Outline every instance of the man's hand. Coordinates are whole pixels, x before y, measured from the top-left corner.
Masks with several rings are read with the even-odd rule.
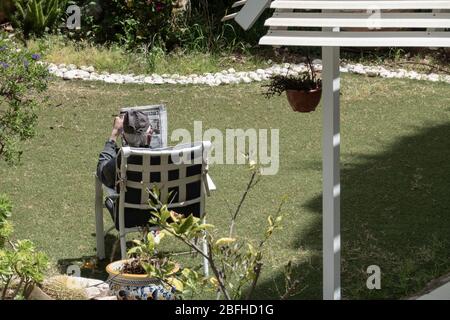
[[[116,141],[123,129],[123,117],[119,116],[118,116],[116,117],[115,117],[112,131],[110,139],[114,141]]]

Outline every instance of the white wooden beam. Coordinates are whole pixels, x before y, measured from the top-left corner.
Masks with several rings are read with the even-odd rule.
[[[409,10],[420,9],[450,9],[450,1],[446,0],[391,0],[387,1],[373,0],[368,1],[350,0],[342,1],[330,0],[326,1],[322,0],[308,0],[304,1],[296,0],[276,0],[271,3],[271,8],[292,9],[308,9],[343,10],[355,10],[378,9],[382,10],[386,9],[390,10],[401,9]]]
[[[245,30],[250,29],[261,15],[270,5],[271,0],[247,0],[243,8],[239,12],[237,16],[235,17],[235,21]]]
[[[369,13],[306,13],[274,13],[273,17],[266,20],[265,25],[270,27],[274,26],[281,27],[334,27],[357,28],[370,28],[374,26],[378,28],[450,28],[450,13],[383,13],[376,15]]]
[[[242,6],[246,4],[247,0],[241,0],[239,1],[238,1],[234,3],[233,2],[232,8],[234,8]]]
[[[323,47],[322,52],[323,68],[322,72],[323,88],[322,94],[323,100],[323,215],[323,300],[341,300],[341,266],[340,253],[341,249],[340,226],[340,125],[340,73],[339,69],[340,63],[340,47]]]
[[[323,46],[368,47],[450,47],[450,32],[424,32],[420,31],[402,32],[338,32],[306,31],[284,31],[270,30],[268,34],[260,39],[260,45],[285,46]]]
[[[221,19],[221,22],[223,22],[234,19],[238,14],[237,12],[235,13],[229,14],[225,16]]]

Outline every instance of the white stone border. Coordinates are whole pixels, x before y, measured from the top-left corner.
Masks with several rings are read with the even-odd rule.
[[[47,65],[50,73],[65,80],[74,80],[97,81],[120,84],[127,83],[159,85],[163,84],[186,85],[201,85],[216,86],[228,84],[235,84],[257,82],[267,80],[273,75],[294,75],[306,71],[307,69],[305,64],[292,64],[286,63],[281,65],[275,64],[268,68],[247,72],[238,72],[232,68],[215,73],[206,73],[201,75],[193,74],[185,76],[177,74],[166,74],[160,75],[156,74],[148,75],[120,74],[104,72],[98,74],[92,66],[88,67],[83,66],[79,67],[72,64],[68,65],[62,64],[58,65],[51,63]],[[343,64],[341,67],[341,72],[346,73],[361,74],[373,77],[392,78],[402,78],[450,83],[450,75],[442,75],[434,73],[427,74],[410,71],[403,69],[390,70],[380,66],[367,66],[360,64]],[[322,66],[322,61],[318,59],[313,61],[317,70],[321,70]]]

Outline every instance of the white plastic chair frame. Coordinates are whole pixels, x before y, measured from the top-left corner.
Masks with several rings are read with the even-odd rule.
[[[120,151],[121,162],[118,172],[118,181],[121,185],[119,195],[112,189],[104,187],[99,178],[95,175],[95,206],[96,226],[97,256],[100,260],[105,258],[105,236],[112,228],[105,232],[103,218],[104,199],[103,190],[109,198],[116,199],[118,204],[119,234],[121,253],[122,260],[126,258],[126,234],[133,232],[137,232],[140,228],[125,228],[125,208],[144,209],[149,209],[147,188],[155,186],[161,190],[161,201],[169,197],[168,188],[179,187],[178,202],[169,204],[169,208],[178,208],[193,204],[200,203],[200,216],[205,222],[205,195],[210,196],[210,191],[216,188],[208,174],[207,154],[211,148],[211,142],[205,141],[186,145],[179,145],[172,149],[163,150],[123,147]],[[125,195],[128,187],[141,189],[141,204],[132,204],[125,202]],[[200,197],[186,201],[186,184],[200,181]],[[202,164],[201,174],[188,177],[185,177],[185,168],[194,164]],[[142,182],[127,181],[127,171],[142,172]],[[128,164],[128,158],[133,155],[142,156],[143,160],[141,165]],[[161,182],[149,182],[150,172],[161,172]],[[179,179],[172,181],[168,181],[168,172],[175,169],[179,170]],[[160,157],[161,161],[160,165],[150,165],[150,157]],[[208,260],[204,257],[204,273],[208,275],[209,265]],[[203,251],[207,256],[208,252],[207,243],[203,237],[202,242]],[[167,164],[170,157],[177,159],[176,163]],[[195,154],[195,159],[188,159],[191,154]],[[201,152],[200,158],[197,156]]]

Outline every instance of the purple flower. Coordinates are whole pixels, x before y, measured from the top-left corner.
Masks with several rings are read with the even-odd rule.
[[[1,46],[0,48],[0,52],[3,51],[4,51],[8,48],[5,46]]]
[[[8,64],[4,62],[0,62],[0,64],[4,69],[5,67],[5,69],[9,67],[9,64]]]
[[[32,59],[38,61],[36,60],[40,60],[41,57],[40,54],[32,54]]]
[[[156,2],[156,7],[155,7],[157,12],[159,12],[163,10],[164,9],[164,5],[162,3],[158,2],[157,4]]]
[[[25,67],[28,68],[29,64],[29,61],[26,59],[24,59],[23,62]]]

